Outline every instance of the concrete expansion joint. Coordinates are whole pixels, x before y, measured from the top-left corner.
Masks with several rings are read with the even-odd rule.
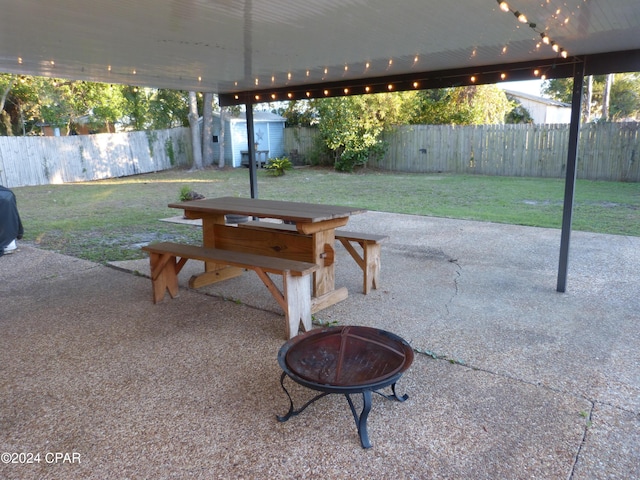
[[[592,400],[588,400],[590,404],[590,408],[588,412],[585,411],[581,412],[581,416],[585,419],[585,423],[583,431],[583,436],[574,456],[570,472],[568,476],[568,480],[572,480],[574,476],[576,467],[578,463],[584,446],[586,445],[588,432],[592,424],[592,417],[596,402]]]

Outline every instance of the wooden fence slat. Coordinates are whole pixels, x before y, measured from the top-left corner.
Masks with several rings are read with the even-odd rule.
[[[454,173],[561,178],[565,175],[567,158],[568,124],[553,125],[493,125],[475,126],[415,125],[401,126],[383,136],[389,148],[384,156],[371,163],[374,167],[399,172],[426,173],[450,172]],[[183,165],[190,165],[191,147],[188,127],[160,131],[61,137],[0,137],[0,184],[11,187],[85,181],[153,172]],[[640,122],[619,123],[590,123],[581,126],[578,148],[577,176],[581,179],[640,182]],[[284,137],[285,152],[297,151],[303,157],[314,151],[317,128],[285,128]]]
[[[568,124],[540,125],[528,125],[487,125],[477,126],[413,125],[401,126],[384,134],[383,138],[388,144],[388,150],[384,157],[371,162],[371,166],[392,171],[418,173],[435,173],[439,172],[555,178],[563,178],[566,170],[569,130]],[[589,123],[581,126],[578,148],[577,174],[580,179],[640,182],[640,122],[619,123]],[[317,129],[306,128],[284,129],[285,152],[289,145],[295,145],[299,154],[306,155],[305,144],[312,145]],[[296,140],[291,140],[295,132]]]
[[[87,181],[153,172],[191,163],[190,135],[188,127],[150,132],[137,132],[59,137],[0,137],[0,184],[10,188],[14,187]]]

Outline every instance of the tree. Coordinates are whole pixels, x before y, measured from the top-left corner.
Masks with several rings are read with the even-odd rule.
[[[610,118],[614,121],[622,119],[640,119],[640,74],[628,74],[626,75],[616,75],[615,81],[611,87],[611,98],[609,108]]]
[[[310,127],[315,124],[317,124],[317,112],[312,103],[308,100],[295,100],[287,102],[285,106],[274,109],[274,113],[278,114],[286,119],[285,127]]]
[[[147,112],[149,128],[154,129],[163,129],[189,126],[188,113],[189,115],[189,105],[188,92],[177,90],[159,89],[150,91],[148,98],[149,103]]]
[[[64,128],[67,135],[73,131],[80,118],[85,117],[86,121],[93,127],[103,123],[112,123],[121,116],[123,102],[120,95],[120,89],[109,84],[79,81],[73,81],[58,79],[42,83],[39,94],[40,113],[43,120],[53,126]]]
[[[605,78],[603,93],[602,108],[602,119],[606,121],[609,120],[610,116],[609,109],[611,97],[611,87],[613,83],[614,79],[614,74],[608,74]]]
[[[202,139],[202,149],[203,165],[213,165],[213,141],[212,137],[213,133],[213,106],[214,94],[209,92],[204,94],[203,105]]]
[[[62,129],[66,135],[74,131],[79,119],[93,128],[107,126],[108,130],[116,123],[133,130],[162,129],[189,125],[188,115],[189,107],[188,92],[175,90],[142,88],[135,86],[117,85],[100,83],[21,75],[0,74],[0,134],[26,135],[31,133],[41,121]]]
[[[2,103],[0,110],[0,134],[9,135],[29,135],[37,128],[38,121],[41,120],[39,94],[45,83],[52,83],[54,80],[41,77],[34,77],[19,75],[0,74],[0,92],[2,92]]]
[[[382,132],[391,125],[401,123],[403,96],[389,93],[384,94],[338,97],[318,100],[314,104],[320,118],[319,127],[321,135],[326,145],[334,154],[334,167],[340,171],[352,171],[357,166],[365,165],[370,158],[384,153],[385,145],[381,138]]]
[[[6,75],[5,83],[3,82],[0,99],[0,121],[5,130],[7,135],[12,135],[11,120],[9,114],[5,110],[5,106],[8,95],[16,80],[16,77],[13,75]]]
[[[134,130],[144,130],[147,126],[147,118],[149,107],[149,90],[140,88],[135,86],[125,86],[122,90],[125,103],[125,114],[123,120]]]
[[[418,104],[411,122],[415,124],[443,124],[466,125],[504,123],[505,117],[514,107],[513,103],[508,100],[504,91],[493,85],[481,85],[462,87],[427,90],[418,92]]]
[[[198,123],[199,116],[198,111],[197,97],[196,92],[189,92],[189,121],[191,132],[193,159],[193,169],[199,170],[203,168],[202,158],[201,139]]]
[[[218,167],[222,169],[225,165],[225,157],[224,159],[225,151],[225,138],[226,120],[228,113],[228,107],[220,107],[220,127],[218,139],[219,145],[219,154]]]
[[[590,91],[588,87],[585,96],[585,110],[583,114],[583,121],[596,120],[616,120],[626,118],[640,118],[640,76],[637,72],[612,75],[607,81],[607,75],[599,75],[587,80],[587,85],[593,85]],[[543,85],[543,93],[556,100],[570,103],[572,94],[572,79],[554,79],[546,81]]]

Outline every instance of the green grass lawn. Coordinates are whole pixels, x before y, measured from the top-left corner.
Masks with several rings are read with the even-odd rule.
[[[249,196],[249,175],[247,169],[209,169],[197,172],[179,170],[87,183],[14,188],[25,230],[25,240],[46,249],[99,262],[142,258],[139,245],[157,240],[200,241],[200,231],[192,227],[161,222],[157,219],[179,215],[181,211],[168,208],[167,204],[178,200],[180,189],[186,185],[207,197],[226,196]],[[258,195],[262,198],[357,206],[370,210],[555,228],[561,227],[564,179],[548,179],[432,174],[397,174],[366,169],[354,174],[339,173],[329,168],[295,168],[282,177],[269,176],[266,171],[258,171]],[[573,228],[577,230],[623,235],[640,236],[640,183],[578,181],[576,188]]]

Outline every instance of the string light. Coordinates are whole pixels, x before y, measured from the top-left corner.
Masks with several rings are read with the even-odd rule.
[[[546,45],[551,45],[554,52],[559,53],[562,58],[568,58],[568,52],[562,48],[556,43],[549,38],[545,31],[539,31],[536,24],[528,21],[527,17],[519,11],[513,11],[506,1],[502,0],[497,0],[500,10],[507,13],[512,12],[519,22],[526,24],[535,32],[538,33],[541,38],[542,43]],[[556,15],[559,15],[561,9],[557,9]],[[568,18],[564,22],[565,26],[568,22]],[[503,53],[505,53],[505,49],[503,49]],[[535,46],[538,48],[539,44]]]
[[[287,86],[287,90],[276,90],[269,92],[265,91],[241,94],[235,94],[229,97],[231,102],[241,102],[249,98],[252,103],[281,100],[293,100],[297,98],[309,98],[342,96],[377,93],[382,92],[408,91],[414,89],[431,88],[428,77],[415,77],[395,80],[366,85],[357,81],[351,85],[347,84],[321,87],[318,86],[311,90],[297,90]],[[462,74],[450,77],[448,80],[452,86],[471,85],[483,84],[488,82],[495,83],[503,81],[509,81],[513,71],[483,71],[472,74]],[[546,81],[547,77],[546,72],[551,68],[555,68],[555,60],[554,67],[547,65],[530,69],[530,77]],[[559,48],[559,56],[566,58],[567,52]],[[522,74],[516,73],[513,79],[522,79]]]
[[[527,17],[523,14],[518,11],[515,11],[514,14],[520,23],[528,23]]]

